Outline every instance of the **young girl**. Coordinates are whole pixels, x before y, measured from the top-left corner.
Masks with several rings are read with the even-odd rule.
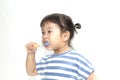
[[[82,26],[78,23],[74,25],[71,18],[68,16],[64,14],[55,13],[53,14],[47,15],[47,16],[43,18],[40,25],[42,30],[42,42],[44,46],[47,50],[53,50],[54,52],[54,54],[51,54],[44,57],[37,63],[35,61],[35,53],[37,50],[37,46],[36,48],[37,43],[33,42],[26,44],[27,53],[26,68],[27,73],[32,76],[37,75],[41,75],[42,79],[40,80],[95,80],[94,71],[94,69],[90,62],[84,57],[79,53],[72,49],[71,42],[71,41],[74,36],[75,31],[76,33],[76,29],[80,29],[81,27]]]

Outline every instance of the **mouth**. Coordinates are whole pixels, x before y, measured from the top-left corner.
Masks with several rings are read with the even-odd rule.
[[[50,42],[46,41],[47,42],[43,42],[44,47],[45,46],[49,46],[50,44]]]

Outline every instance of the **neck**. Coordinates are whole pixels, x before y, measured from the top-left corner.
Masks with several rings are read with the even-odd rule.
[[[66,46],[65,46],[55,50],[54,51],[55,54],[60,54],[70,50],[71,49],[68,45]]]

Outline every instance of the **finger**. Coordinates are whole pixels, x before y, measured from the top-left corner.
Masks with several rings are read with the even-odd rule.
[[[39,44],[35,44],[34,46],[35,48],[39,47]]]

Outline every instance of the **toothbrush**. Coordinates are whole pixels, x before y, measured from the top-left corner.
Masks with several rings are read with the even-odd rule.
[[[43,43],[44,46],[47,46],[51,44],[47,41]],[[40,47],[42,44],[38,43],[35,45],[34,46],[35,48]]]
[[[51,44],[47,41],[42,44],[45,46],[47,46]]]

